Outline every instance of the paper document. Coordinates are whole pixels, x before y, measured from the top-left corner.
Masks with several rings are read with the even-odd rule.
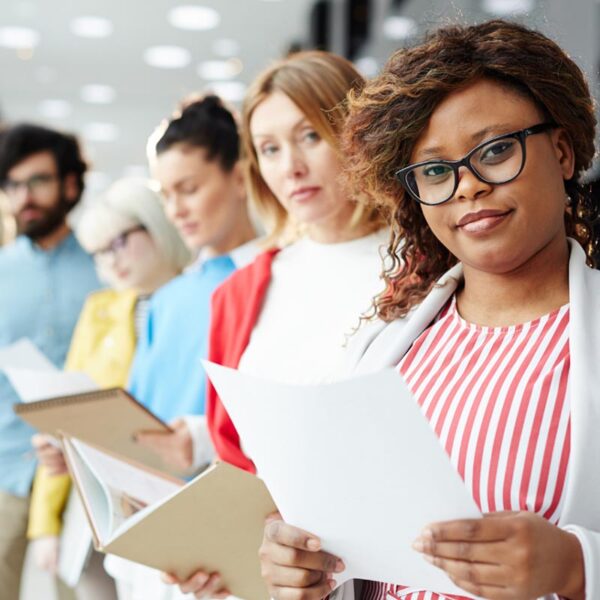
[[[4,370],[7,368],[19,368],[32,369],[40,371],[58,371],[56,367],[37,347],[32,341],[27,338],[23,338],[10,345],[0,348],[0,370]]]
[[[324,549],[344,559],[347,569],[335,578],[339,583],[356,578],[406,585],[414,588],[467,596],[440,570],[427,563],[411,546],[425,525],[431,522],[482,516],[475,503],[400,375],[392,369],[331,384],[302,386],[269,382],[205,361],[206,371],[231,417],[245,449],[256,465],[285,521],[320,536]]]
[[[100,389],[98,385],[86,374],[82,372],[54,371],[44,371],[28,368],[6,367],[4,371],[11,384],[19,396],[22,402],[28,403],[55,397],[84,393]]]

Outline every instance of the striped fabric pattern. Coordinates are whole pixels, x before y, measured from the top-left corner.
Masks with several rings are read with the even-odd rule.
[[[483,327],[466,322],[459,316],[454,296],[436,322],[421,335],[403,358],[398,367],[453,463],[473,495],[482,512],[509,510],[535,512],[553,523],[558,523],[562,507],[570,448],[570,409],[567,392],[570,359],[568,330],[569,318],[568,304],[532,322],[508,327]],[[366,582],[361,600],[440,600],[459,597],[376,582]]]

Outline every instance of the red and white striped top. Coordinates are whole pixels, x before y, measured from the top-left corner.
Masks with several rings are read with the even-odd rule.
[[[527,510],[541,515],[556,524],[561,514],[570,449],[570,408],[567,393],[570,360],[568,331],[569,319],[568,305],[531,322],[514,326],[491,328],[471,324],[459,317],[454,296],[439,317],[414,343],[398,366],[408,385],[482,512],[509,510]],[[393,598],[405,600],[436,600],[458,597],[421,590],[410,590],[401,585],[367,582],[363,588],[362,600],[383,600]]]

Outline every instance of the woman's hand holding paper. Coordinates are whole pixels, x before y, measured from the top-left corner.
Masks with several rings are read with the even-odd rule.
[[[332,574],[342,572],[345,567],[340,559],[321,550],[321,542],[316,536],[285,523],[279,514],[274,514],[267,521],[263,541],[259,552],[261,563],[262,575],[267,584],[270,596],[276,600],[319,600],[325,597],[334,589],[336,584]]]
[[[445,571],[454,582],[463,589],[477,596],[492,600],[536,598],[554,594],[572,600],[584,599],[585,593],[582,551],[577,537],[551,524],[541,516],[528,512],[498,512],[486,514],[484,519],[451,521],[429,525],[414,543],[414,549],[423,553],[428,561]]]
[[[192,593],[197,599],[206,598],[218,599],[227,597],[230,593],[223,585],[219,573],[209,573],[199,570],[191,576],[186,580],[181,580],[171,574],[163,573],[162,578],[165,583],[179,586],[180,591],[185,594]]]

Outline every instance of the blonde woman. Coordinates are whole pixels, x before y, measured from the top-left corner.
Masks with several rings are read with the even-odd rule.
[[[84,248],[94,256],[99,276],[109,287],[91,294],[86,301],[74,332],[66,362],[66,369],[85,372],[103,387],[126,386],[140,327],[144,322],[147,303],[153,292],[180,272],[191,258],[176,230],[165,217],[159,196],[142,181],[124,179],[114,183],[104,196],[86,207],[75,229],[76,236]],[[36,436],[36,444],[42,465],[38,469],[32,495],[28,535],[32,540],[34,555],[39,566],[52,572],[56,571],[59,554],[59,535],[62,525],[61,514],[68,497],[71,480],[64,474],[64,464],[61,453],[47,443],[45,436]],[[77,595],[88,600],[115,597],[114,585],[102,569],[98,555],[94,555],[77,588]]]

